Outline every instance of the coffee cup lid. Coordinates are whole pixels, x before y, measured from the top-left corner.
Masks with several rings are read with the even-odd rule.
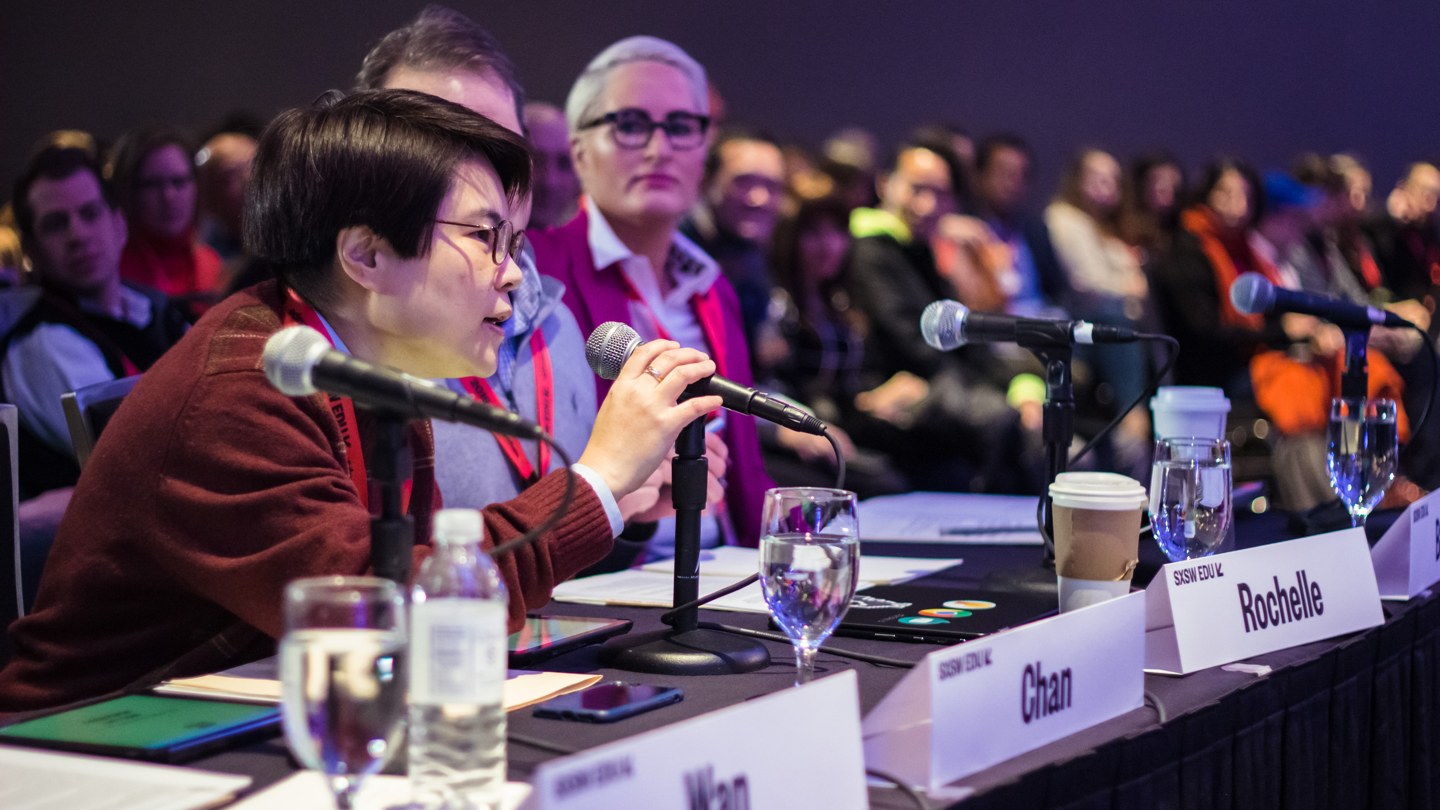
[[[1155,396],[1150,400],[1151,409],[1160,408],[1176,410],[1220,410],[1226,412],[1230,411],[1230,403],[1221,388],[1202,386],[1167,386],[1158,388]]]
[[[1143,486],[1134,479],[1120,474],[1099,472],[1069,472],[1059,474],[1049,488],[1050,497],[1055,505],[1072,508],[1108,510],[1126,510],[1143,507],[1148,497]]]

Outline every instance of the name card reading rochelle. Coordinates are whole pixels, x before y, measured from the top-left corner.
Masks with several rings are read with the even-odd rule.
[[[1380,593],[1383,599],[1407,600],[1424,591],[1440,579],[1440,489],[1409,505],[1406,510],[1390,527],[1371,551]]]
[[[525,807],[540,810],[605,807],[670,808],[677,810],[785,810],[799,806],[862,810],[868,806],[860,733],[858,679],[852,669],[801,687],[782,691],[540,765],[531,781],[534,789]]]
[[[1148,671],[1180,675],[1376,626],[1385,620],[1367,542],[1362,528],[1345,530],[1163,566],[1148,588],[1145,667]]]
[[[1145,594],[1136,593],[931,653],[897,684],[864,720],[866,766],[889,772],[934,792],[954,781],[1137,708],[1143,705],[1143,647]]]

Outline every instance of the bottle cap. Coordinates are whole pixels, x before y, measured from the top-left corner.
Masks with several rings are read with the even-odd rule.
[[[480,512],[473,509],[450,508],[440,510],[433,515],[433,537],[436,544],[479,543],[484,538],[484,528]]]

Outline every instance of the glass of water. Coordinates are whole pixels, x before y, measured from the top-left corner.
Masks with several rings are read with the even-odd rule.
[[[1367,517],[1383,497],[1394,478],[1398,465],[1398,432],[1396,402],[1388,399],[1342,398],[1332,399],[1328,431],[1327,466],[1331,484],[1350,514],[1353,527],[1363,526]]]
[[[1172,562],[1203,557],[1213,553],[1225,538],[1232,519],[1232,474],[1229,442],[1207,438],[1168,438],[1157,441],[1149,494],[1149,504],[1152,532],[1163,553]]]
[[[859,540],[855,493],[846,490],[798,487],[770,489],[765,495],[760,546],[760,577],[765,600],[775,621],[794,644],[797,667],[797,687],[813,679],[815,654],[846,613],[857,586],[859,571]]]
[[[403,595],[395,583],[376,577],[337,577],[299,579],[286,586],[284,603],[286,630],[280,646],[283,727],[289,748],[302,765],[326,775],[340,810],[350,810],[363,777],[380,770],[401,743],[404,729],[405,685],[403,666],[406,643]]]

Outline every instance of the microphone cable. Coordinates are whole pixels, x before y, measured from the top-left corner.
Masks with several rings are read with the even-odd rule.
[[[1430,360],[1428,367],[1430,371],[1429,380],[1429,388],[1422,407],[1420,416],[1411,431],[1411,441],[1407,448],[1414,446],[1415,440],[1420,435],[1430,416],[1432,402],[1435,396],[1437,383],[1440,383],[1440,360],[1437,356],[1436,348],[1426,331],[1411,323],[1407,325],[1418,334]]]
[[[568,511],[575,497],[577,475],[572,468],[573,463],[569,455],[549,433],[541,431],[538,438],[549,446],[562,461],[565,474],[565,487],[560,504],[540,523],[513,539],[496,546],[488,552],[492,559],[517,550],[534,542],[543,535],[551,530]]]
[[[1170,372],[1178,358],[1180,348],[1178,340],[1170,335],[1150,333],[1136,333],[1137,340],[1163,343],[1168,349],[1167,358],[1161,367],[1152,377],[1148,385],[1088,442],[1068,460],[1067,467],[1076,463],[1087,455],[1117,427],[1124,418],[1147,398],[1152,395]],[[1036,515],[1037,528],[1045,544],[1050,546],[1052,542],[1046,527],[1046,506],[1048,499],[1048,492],[1042,492],[1037,502]]]
[[[743,589],[759,581],[758,572],[721,589],[670,609],[660,616],[661,623],[673,625],[676,616],[682,612],[699,607]],[[834,488],[843,490],[847,471],[845,458],[837,440],[830,431],[829,426],[822,423],[822,435],[829,441],[836,460],[837,475]],[[722,626],[717,626],[711,629],[720,629],[730,631],[735,629]]]

